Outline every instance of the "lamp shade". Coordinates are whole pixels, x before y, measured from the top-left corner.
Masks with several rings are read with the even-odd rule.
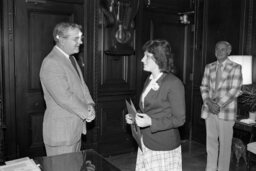
[[[229,59],[241,65],[242,67],[243,84],[244,85],[252,84],[252,56],[248,55],[233,55],[229,56]]]

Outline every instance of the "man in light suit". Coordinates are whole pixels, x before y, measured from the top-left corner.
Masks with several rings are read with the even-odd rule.
[[[228,55],[231,53],[232,47],[227,41],[221,41],[216,43],[215,50],[215,55],[218,61],[206,65],[203,78],[202,83],[200,88],[203,101],[202,111],[201,116],[205,120],[206,124],[206,130],[207,162],[206,171],[229,171],[230,162],[231,146],[232,139],[233,135],[233,127],[235,122],[237,109],[237,98],[240,94],[240,90],[242,85],[242,80],[241,65],[238,64],[228,59]]]
[[[86,134],[86,122],[91,122],[95,117],[94,103],[87,86],[84,81],[81,70],[75,59],[72,55],[79,52],[79,47],[82,43],[82,34],[80,25],[72,23],[60,23],[55,26],[53,33],[53,37],[56,43],[51,52],[43,60],[40,72],[40,79],[44,94],[44,98],[46,103],[46,109],[43,122],[43,138],[45,145],[47,156],[57,155],[59,154],[80,151],[81,143],[81,133]]]

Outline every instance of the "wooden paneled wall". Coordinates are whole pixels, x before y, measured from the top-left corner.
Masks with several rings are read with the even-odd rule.
[[[0,164],[3,164],[4,160],[4,132],[6,127],[5,126],[4,120],[3,101],[3,81],[2,58],[2,49],[0,48],[0,80]],[[0,46],[1,48],[3,43],[2,32],[2,25],[3,17],[1,13],[0,15]],[[4,10],[3,9],[3,3],[1,0],[0,5],[0,11]]]
[[[184,138],[191,138],[200,142],[205,142],[205,129],[204,120],[200,119],[200,114],[202,101],[199,88],[205,64],[215,61],[214,52],[215,41],[222,40],[229,41],[233,47],[232,54],[248,54],[254,56],[253,73],[253,80],[256,81],[256,4],[253,0],[171,0],[142,0],[135,21],[135,28],[131,44],[134,49],[134,54],[116,55],[105,53],[111,43],[111,28],[104,24],[106,19],[100,8],[99,0],[47,0],[45,4],[25,4],[23,0],[16,1],[12,0],[2,0],[0,4],[1,13],[0,18],[0,67],[1,71],[0,80],[0,127],[6,123],[5,136],[5,153],[10,158],[14,158],[23,152],[18,147],[23,142],[22,137],[17,130],[19,124],[17,118],[22,119],[19,109],[25,107],[16,102],[23,102],[23,96],[18,96],[17,92],[23,94],[23,89],[16,87],[18,83],[24,83],[21,78],[26,77],[16,71],[23,68],[16,63],[19,61],[26,64],[27,55],[20,55],[30,51],[23,52],[21,47],[26,46],[23,41],[28,40],[29,35],[21,34],[14,36],[24,27],[18,27],[23,24],[15,12],[19,12],[23,15],[34,14],[35,10],[43,11],[44,15],[57,14],[55,10],[72,20],[78,21],[84,24],[84,32],[86,37],[83,51],[78,57],[83,70],[85,79],[96,103],[97,116],[95,122],[88,124],[89,131],[84,140],[83,148],[94,148],[106,155],[131,151],[136,148],[129,129],[124,120],[124,116],[126,112],[124,100],[131,97],[137,104],[146,74],[142,70],[141,57],[143,56],[142,45],[151,38],[165,38],[171,42],[176,56],[178,75],[185,84],[188,97],[187,108],[187,123],[185,127]],[[182,25],[179,21],[179,12],[194,11],[195,13],[191,15],[191,25]],[[29,139],[26,148],[32,144]],[[63,8],[54,8],[59,5]],[[1,129],[0,131],[0,144],[1,142]],[[38,33],[34,29],[34,35]],[[26,134],[28,140],[30,134]],[[36,137],[40,141],[42,137]],[[29,13],[24,12],[27,8]],[[74,8],[70,8],[71,3]],[[31,89],[30,93],[35,92]]]
[[[123,48],[119,48],[115,49],[116,44],[118,46],[115,35],[118,28],[117,23],[109,24],[107,20],[107,16],[101,11],[103,7],[99,4],[96,15],[96,36],[97,46],[95,50],[95,64],[97,73],[95,76],[95,85],[97,88],[97,136],[98,150],[105,155],[133,151],[135,147],[134,141],[131,135],[130,126],[125,123],[125,115],[127,112],[125,104],[125,100],[130,98],[136,101],[136,93],[137,81],[136,83],[137,75],[136,76],[137,68],[137,57],[135,54],[135,30],[131,30],[131,39],[129,44],[124,44]],[[130,52],[125,50],[131,48],[132,48]],[[120,11],[121,13],[125,11]]]

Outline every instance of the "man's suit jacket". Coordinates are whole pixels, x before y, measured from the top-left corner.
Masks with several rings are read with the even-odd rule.
[[[142,128],[141,129],[142,134],[144,143],[146,147],[152,150],[163,151],[172,150],[176,148],[180,145],[180,136],[178,128],[184,124],[185,120],[185,96],[183,83],[175,76],[171,73],[167,74],[164,73],[157,81],[159,88],[158,90],[151,89],[144,99],[144,108],[140,100],[140,108],[142,112],[147,114],[151,117],[152,121],[152,125],[150,127]],[[148,85],[150,81],[149,78],[145,81],[144,90]]]
[[[41,83],[44,93],[44,97],[46,104],[46,110],[44,115],[43,126],[43,135],[44,143],[51,146],[68,145],[74,144],[80,140],[82,133],[86,133],[86,124],[85,120],[89,118],[88,111],[88,105],[94,105],[94,101],[93,101],[89,92],[88,88],[85,83],[80,69],[76,63],[80,76],[78,76],[77,72],[68,58],[55,47],[52,50],[43,61],[40,72],[40,77]]]
[[[227,58],[224,68],[222,72],[222,77],[218,86],[217,90],[215,90],[216,75],[217,65],[217,61],[214,62],[207,65],[206,65],[203,78],[202,83],[200,88],[202,97],[204,103],[202,107],[202,111],[201,116],[203,119],[207,118],[210,113],[208,108],[205,102],[207,98],[214,98],[214,93],[217,93],[216,97],[216,101],[219,105],[220,107],[220,111],[217,116],[221,119],[228,120],[235,120],[236,118],[237,106],[237,98],[240,94],[242,92],[240,92],[242,84],[242,80],[241,65],[238,64],[228,59]]]

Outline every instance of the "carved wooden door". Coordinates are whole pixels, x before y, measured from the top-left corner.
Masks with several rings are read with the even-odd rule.
[[[36,156],[45,154],[42,136],[42,124],[45,107],[39,76],[39,72],[42,60],[50,51],[54,45],[52,34],[53,29],[56,24],[63,21],[73,21],[82,24],[83,20],[83,0],[64,0],[60,1],[54,0],[19,0],[15,2],[15,16],[14,20],[15,36],[15,64],[16,100],[16,116],[17,136],[17,140],[19,156]]]

